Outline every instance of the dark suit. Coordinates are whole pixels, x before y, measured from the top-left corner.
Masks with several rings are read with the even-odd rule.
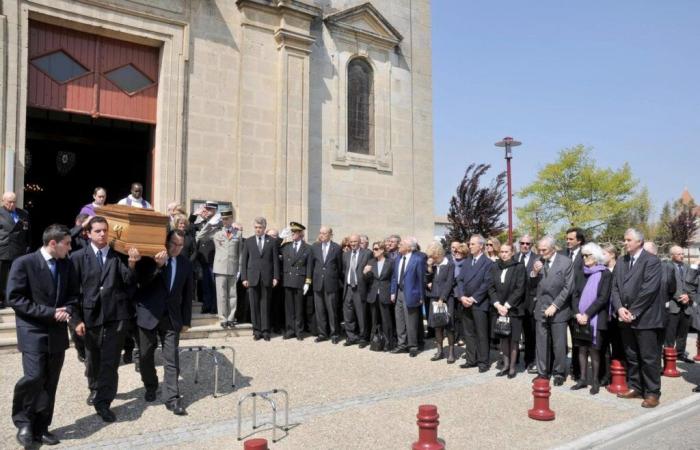
[[[426,261],[423,254],[419,252],[413,252],[406,261],[407,255],[399,255],[394,261],[394,269],[391,285],[391,294],[395,300],[395,308],[396,324],[398,347],[417,349],[418,344],[419,322],[421,317],[420,309],[425,302],[425,283]]]
[[[675,347],[679,356],[685,353],[687,337],[689,330],[691,319],[692,303],[682,304],[680,301],[680,296],[688,292],[685,288],[685,280],[689,270],[689,266],[684,263],[669,262],[666,266],[667,270],[671,272],[667,275],[669,279],[673,278],[675,288],[667,302],[667,323],[665,329],[664,347]]]
[[[367,328],[366,305],[367,287],[366,281],[363,275],[363,269],[368,263],[372,252],[366,249],[359,248],[355,251],[351,250],[343,253],[343,314],[346,332],[348,341],[367,341],[369,338],[369,331]],[[352,264],[352,260],[355,252],[355,263],[353,268]]]
[[[558,253],[569,258],[572,262],[574,278],[573,288],[569,296],[569,303],[571,303],[573,293],[577,290],[582,290],[586,282],[586,278],[583,271],[584,264],[581,249],[579,246],[576,250],[566,249]],[[580,379],[580,371],[578,353],[578,346],[575,342],[572,346],[572,354],[571,366],[572,378],[576,380]],[[573,322],[570,322],[570,331],[573,336]]]
[[[314,293],[314,301],[319,337],[327,337],[329,328],[331,337],[337,337],[339,324],[336,312],[337,295],[342,278],[342,251],[337,243],[328,241],[328,249],[325,261],[323,256],[322,243],[317,242],[312,245],[311,265],[312,279],[312,286]]]
[[[483,253],[476,261],[470,256],[465,261],[457,278],[458,294],[457,300],[460,304],[461,312],[460,314],[464,333],[466,360],[467,365],[477,364],[481,367],[489,367],[489,309],[491,305],[488,300],[488,291],[492,283],[492,270],[493,262]],[[464,307],[459,299],[463,296],[472,297],[477,301],[471,307]]]
[[[2,206],[0,206],[0,307],[4,306],[8,275],[13,261],[19,256],[27,254],[30,250],[30,224],[27,212],[19,208],[15,209],[17,217],[17,223],[13,218],[12,213]]]
[[[523,332],[522,332],[524,347],[524,351],[523,358],[526,366],[534,365],[536,352],[535,322],[533,313],[534,307],[535,289],[530,289],[529,276],[533,266],[538,257],[534,252],[523,253],[519,252],[513,258],[525,266],[526,281],[525,286],[525,290],[523,302]]]
[[[313,312],[313,307],[310,311],[305,308],[305,300],[303,292],[304,285],[311,282],[311,266],[310,262],[311,254],[311,246],[301,240],[298,250],[295,251],[295,242],[290,242],[284,245],[281,250],[282,266],[282,282],[285,293],[284,301],[285,309],[285,336],[290,337],[295,335],[300,338],[304,329],[304,321],[305,311],[311,312],[307,316],[307,321],[311,324]]]
[[[565,256],[558,254],[548,261],[547,261],[536,277],[529,277],[530,289],[535,289],[535,305],[533,313],[536,321],[536,355],[538,374],[543,377],[549,377],[551,370],[555,376],[566,377],[567,371],[566,351],[567,343],[567,323],[571,316],[570,294],[574,286],[574,274],[571,260]],[[550,317],[545,317],[543,312],[552,305],[556,306],[556,313]],[[553,365],[549,361],[550,351],[553,356]]]
[[[375,333],[380,323],[381,325],[381,330],[385,337],[387,343],[385,348],[390,349],[395,343],[394,320],[392,320],[392,311],[390,305],[392,305],[390,294],[394,262],[389,258],[385,258],[380,272],[378,268],[378,262],[374,257],[368,263],[373,269],[364,275],[368,285],[366,301],[369,306],[371,318],[371,328],[370,333]]]
[[[57,277],[53,277],[48,264],[40,250],[31,254],[19,257],[13,264],[9,274],[7,293],[8,304],[15,310],[18,348],[22,355],[24,376],[15,384],[12,408],[13,423],[19,428],[30,425],[36,436],[47,430],[52,420],[55,401],[55,395],[66,350],[69,345],[66,323],[54,321],[55,309],[63,306],[72,315],[77,307],[79,290],[76,276],[72,266],[68,260],[60,259],[55,262]]]
[[[658,397],[660,393],[661,359],[662,332],[665,318],[665,308],[661,291],[662,269],[661,262],[658,257],[642,250],[631,268],[630,263],[631,256],[627,255],[616,263],[613,275],[614,279],[611,297],[614,311],[618,311],[623,306],[635,317],[631,323],[620,322],[621,333],[628,366],[628,386],[644,396],[653,395]]]
[[[258,247],[258,236],[254,235],[246,239],[243,244],[243,250],[241,262],[241,280],[248,283],[248,293],[251,312],[251,318],[254,334],[258,336],[263,335],[268,336],[270,332],[270,307],[273,279],[280,280],[279,257],[279,252],[277,240],[268,236],[262,236],[263,248],[261,253]]]
[[[83,321],[86,327],[85,343],[86,349],[86,372],[90,391],[96,391],[95,406],[103,405],[109,408],[117,392],[118,382],[118,370],[121,351],[134,313],[132,299],[136,286],[136,276],[122,257],[113,250],[106,246],[107,254],[102,267],[93,247],[90,245],[70,255],[81,288],[80,305],[77,312],[78,320]]]
[[[137,264],[136,269],[138,288],[135,296],[137,312],[137,323],[139,327],[140,349],[141,356],[140,365],[141,378],[147,391],[155,392],[158,384],[154,361],[154,352],[157,345],[157,336],[161,339],[164,364],[164,382],[162,392],[163,402],[174,403],[179,397],[178,379],[179,369],[178,345],[180,333],[183,326],[189,327],[191,323],[193,294],[192,284],[193,280],[192,266],[187,257],[181,254],[176,259],[176,266],[174,276],[169,262],[159,269],[153,258],[142,258]]]

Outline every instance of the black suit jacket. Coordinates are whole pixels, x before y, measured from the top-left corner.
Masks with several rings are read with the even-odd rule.
[[[99,326],[112,321],[131,319],[134,315],[134,307],[132,303],[132,297],[136,288],[136,274],[128,267],[128,263],[124,261],[126,257],[109,248],[105,262],[104,269],[101,269],[95,253],[91,245],[71,254],[70,258],[79,281],[81,293],[80,298],[80,307],[77,312],[78,317],[89,327]]]
[[[357,251],[357,262],[355,271],[357,282],[357,289],[363,299],[366,297],[367,289],[366,281],[363,275],[364,267],[368,264],[372,254],[371,250],[359,248]],[[351,286],[347,283],[350,267],[350,263],[352,255],[352,250],[342,253],[343,265],[343,270],[342,274],[344,287],[344,291]]]
[[[27,254],[30,250],[30,225],[28,213],[20,208],[16,208],[19,220],[15,223],[9,211],[0,205],[0,260],[13,260],[22,255]]]
[[[613,274],[607,269],[601,272],[601,277],[598,286],[596,299],[584,312],[590,319],[597,315],[598,316],[597,327],[603,330],[607,329],[607,323],[608,321]],[[584,282],[583,286],[576,286],[572,298],[572,315],[579,314],[579,306],[581,295],[586,283]],[[584,275],[587,281],[589,276]]]
[[[342,282],[342,251],[339,245],[330,241],[326,261],[323,260],[322,247],[321,242],[315,242],[312,246],[311,268],[312,276],[312,284],[314,291],[330,293],[337,292]]]
[[[169,281],[165,278],[166,266],[159,268],[153,258],[143,258],[136,264],[136,273],[138,284],[138,289],[135,295],[137,316],[137,323],[139,327],[149,330],[156,328],[160,320],[167,314],[175,331],[179,332],[183,326],[190,326],[192,313],[193,289],[193,278],[192,267],[187,257],[181,254],[177,257],[176,266],[176,273],[172,288],[169,292]]]
[[[507,302],[510,307],[507,315],[516,317],[524,315],[525,310],[525,296],[527,281],[526,269],[524,264],[513,261],[513,264],[507,267],[504,282],[501,282],[501,278],[502,270],[498,264],[493,264],[491,276],[492,283],[489,289],[489,296],[492,305],[499,303],[504,307]]]
[[[294,242],[289,242],[282,246],[280,253],[281,253],[283,278],[283,286],[293,288],[303,288],[306,281],[311,279],[311,266],[310,262],[311,254],[311,246],[302,241],[297,252],[294,251]]]
[[[368,294],[366,299],[367,303],[374,303],[378,299],[383,304],[391,304],[391,300],[390,295],[394,261],[387,257],[385,257],[381,273],[379,273],[378,266],[378,262],[376,258],[372,258],[368,263],[373,269],[364,275],[368,287]]]
[[[531,288],[528,278],[533,268],[535,262],[539,257],[533,252],[529,252],[529,258],[527,261],[527,265],[525,265],[525,254],[519,252],[514,255],[514,259],[524,265],[525,269],[526,278],[524,299],[523,300],[523,311],[526,311],[532,314],[534,310],[534,302],[536,290]]]
[[[630,255],[625,255],[615,266],[613,274],[613,284],[611,298],[615,312],[621,307],[625,307],[635,316],[635,320],[630,324],[633,329],[655,329],[664,327],[665,313],[665,307],[661,293],[661,287],[662,271],[661,262],[658,257],[643,250],[631,270],[629,269]]]
[[[53,320],[56,308],[65,306],[72,317],[77,309],[79,290],[78,283],[73,267],[67,259],[61,259],[56,262],[58,281],[54,283],[48,264],[39,250],[30,254],[19,257],[12,265],[8,278],[7,295],[8,304],[15,310],[18,348],[21,352],[41,352],[56,353],[65,351],[69,345],[66,323]]]
[[[488,291],[491,285],[491,270],[494,263],[483,253],[473,266],[471,256],[465,260],[457,280],[459,297],[465,296],[474,298],[477,302],[470,307],[483,311],[488,311],[490,304],[487,300],[488,295]]]
[[[241,271],[241,281],[247,281],[250,287],[256,286],[260,283],[267,287],[271,287],[273,278],[280,281],[279,256],[278,240],[265,235],[262,256],[258,250],[257,241],[258,237],[255,234],[245,239],[243,245],[243,249],[240,272]]]
[[[436,301],[440,299],[446,301],[452,297],[452,293],[455,285],[455,279],[454,274],[455,270],[454,263],[448,260],[447,264],[441,266],[433,265],[432,270],[429,274],[426,272],[426,280],[428,284],[431,284],[431,288],[427,292],[427,297],[432,300]]]

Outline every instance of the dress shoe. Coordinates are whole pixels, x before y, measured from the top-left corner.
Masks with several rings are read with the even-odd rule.
[[[295,337],[293,334],[286,334],[283,336],[283,340],[287,340],[291,339]]]
[[[480,374],[481,373],[484,373],[490,370],[488,366],[480,366],[478,370]]]
[[[177,400],[170,402],[166,403],[166,408],[170,411],[171,411],[176,415],[186,415],[187,413],[185,409],[182,405],[181,399],[178,398]]]
[[[340,340],[338,336],[333,336],[331,339],[332,344],[336,345],[338,344]]]
[[[84,363],[85,361],[85,354],[78,353],[77,358],[80,361],[78,362]]]
[[[299,335],[300,336],[296,336],[296,339],[299,341],[303,341],[304,339],[303,337]]]
[[[508,379],[512,379],[516,377],[516,372],[509,372],[507,376]]]
[[[678,360],[689,364],[695,364],[695,361],[691,358],[688,357],[684,355],[678,357]]]
[[[434,356],[429,360],[433,361],[437,361],[443,359],[443,351],[442,349],[438,349],[438,350]]]
[[[116,417],[115,415],[108,407],[104,406],[99,406],[95,408],[98,415],[101,417],[104,422],[111,423],[116,421]]]
[[[395,354],[403,353],[407,351],[407,348],[403,346],[398,346],[396,347],[390,351],[390,353]]]
[[[60,440],[53,434],[47,431],[45,431],[39,435],[35,436],[34,440],[43,444],[51,446],[60,444]]]
[[[534,365],[532,365],[528,367],[527,372],[529,374],[538,374],[538,371],[536,366]]]
[[[591,395],[595,395],[599,393],[600,384],[595,382],[593,384],[592,382],[589,392]]]
[[[409,356],[412,358],[416,357],[418,354],[418,348],[410,348],[409,352]]]
[[[558,376],[554,376],[553,383],[554,386],[561,386],[564,384],[565,378],[562,376],[556,375]]]
[[[694,388],[693,388],[692,392],[696,393],[700,393],[700,385],[699,385]]]
[[[618,398],[631,399],[637,399],[642,398],[642,395],[638,392],[633,389],[629,389],[628,391],[619,393],[617,395]]]
[[[653,408],[659,405],[659,401],[658,397],[652,395],[648,395],[644,400],[641,405],[642,407],[647,408]]]
[[[318,343],[323,342],[328,340],[328,338],[323,336],[317,336],[314,340],[315,343]]]
[[[147,402],[152,402],[156,400],[156,391],[154,390],[146,390],[144,397],[144,400]]]
[[[131,351],[125,351],[123,355],[123,360],[124,364],[131,364],[133,361],[133,356]]]
[[[222,329],[226,329],[228,325],[228,322],[224,321],[220,322],[220,325]]]
[[[477,367],[477,365],[476,363],[472,363],[466,362],[462,364],[461,363],[459,367],[465,369]]]
[[[263,337],[259,334],[254,334],[254,338],[253,336],[254,341],[257,341],[261,339]]]
[[[28,447],[32,445],[34,440],[30,424],[19,428],[17,433],[16,438],[19,444],[24,447]]]
[[[92,406],[94,405],[94,401],[97,395],[97,391],[95,390],[91,390],[89,395],[87,399],[86,400],[86,404],[90,406]]]
[[[343,346],[351,346],[357,344],[357,341],[349,339],[347,339],[343,344]]]
[[[262,335],[264,340],[269,342],[270,340],[270,335],[266,333]]]
[[[227,321],[226,324],[227,328],[234,329],[236,326],[236,322],[234,321]]]
[[[507,375],[508,373],[508,369],[505,369],[501,370],[496,373],[496,377],[502,377]]]
[[[579,390],[587,387],[587,384],[584,382],[579,380],[576,384],[570,387],[570,390]]]
[[[360,349],[364,348],[368,346],[368,342],[364,340],[360,340],[362,341],[359,341],[358,346]]]

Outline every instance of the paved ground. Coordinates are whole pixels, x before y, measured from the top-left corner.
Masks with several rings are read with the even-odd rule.
[[[236,403],[244,393],[280,388],[289,390],[291,429],[286,437],[271,448],[300,449],[406,448],[418,437],[415,416],[419,404],[430,403],[438,405],[440,416],[439,435],[452,448],[548,448],[566,444],[609,427],[650,414],[635,400],[621,400],[604,391],[593,397],[586,391],[569,391],[571,382],[553,390],[551,405],[557,416],[555,421],[546,423],[529,420],[526,411],[532,406],[530,375],[521,373],[513,380],[495,377],[495,370],[480,375],[476,369],[461,369],[457,366],[429,360],[434,352],[426,351],[413,360],[406,355],[393,355],[333,345],[329,342],[314,344],[311,339],[284,341],[278,337],[268,343],[247,337],[184,342],[188,345],[233,345],[236,349],[237,388],[233,392],[229,382],[232,370],[230,356],[225,359],[220,373],[221,397],[213,398],[213,366],[208,356],[201,359],[199,384],[193,384],[194,357],[190,354],[183,354],[181,389],[189,415],[179,418],[168,412],[160,401],[150,404],[143,402],[144,389],[132,365],[121,367],[118,399],[112,404],[119,421],[105,425],[84,402],[88,393],[82,367],[72,349],[68,352],[59,387],[56,412],[52,428],[62,440],[61,448],[243,448],[237,440]],[[7,354],[0,357],[0,448],[16,448],[10,415],[12,387],[21,373],[20,354]],[[671,407],[675,402],[696,395],[700,405],[700,395],[690,393],[691,383],[700,383],[700,364],[690,366],[680,363],[683,378],[663,379],[662,407]],[[675,448],[692,448],[691,444],[700,442],[700,437],[679,419],[677,436],[692,435],[672,442]],[[269,409],[259,402],[259,423],[265,423],[254,436],[272,440]],[[251,409],[246,407],[242,413],[244,437],[252,434]],[[652,430],[646,443],[652,443],[664,436]],[[698,423],[696,414],[690,418]]]

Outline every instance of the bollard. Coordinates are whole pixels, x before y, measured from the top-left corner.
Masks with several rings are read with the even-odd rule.
[[[545,378],[538,378],[533,381],[533,395],[534,401],[533,408],[528,411],[528,415],[531,419],[543,421],[550,421],[555,419],[555,413],[549,407],[549,398],[551,395],[551,390],[549,380]]]
[[[696,339],[696,356],[693,358],[695,362],[696,361],[700,362],[700,332],[698,336]]]
[[[417,416],[417,424],[419,428],[419,434],[418,441],[414,442],[412,446],[412,450],[444,450],[445,446],[438,438],[439,414],[435,405],[420,405]]]
[[[256,439],[252,439],[244,441],[244,450],[268,450],[268,444],[266,439],[258,438],[254,438]]]
[[[626,383],[626,371],[624,366],[620,360],[612,359],[610,367],[611,377],[611,381],[607,388],[608,391],[613,394],[619,394],[617,393],[627,392],[629,389]]]
[[[663,347],[664,361],[664,365],[663,376],[670,377],[680,377],[681,375],[676,365],[677,357],[677,353],[675,348],[671,347]]]

